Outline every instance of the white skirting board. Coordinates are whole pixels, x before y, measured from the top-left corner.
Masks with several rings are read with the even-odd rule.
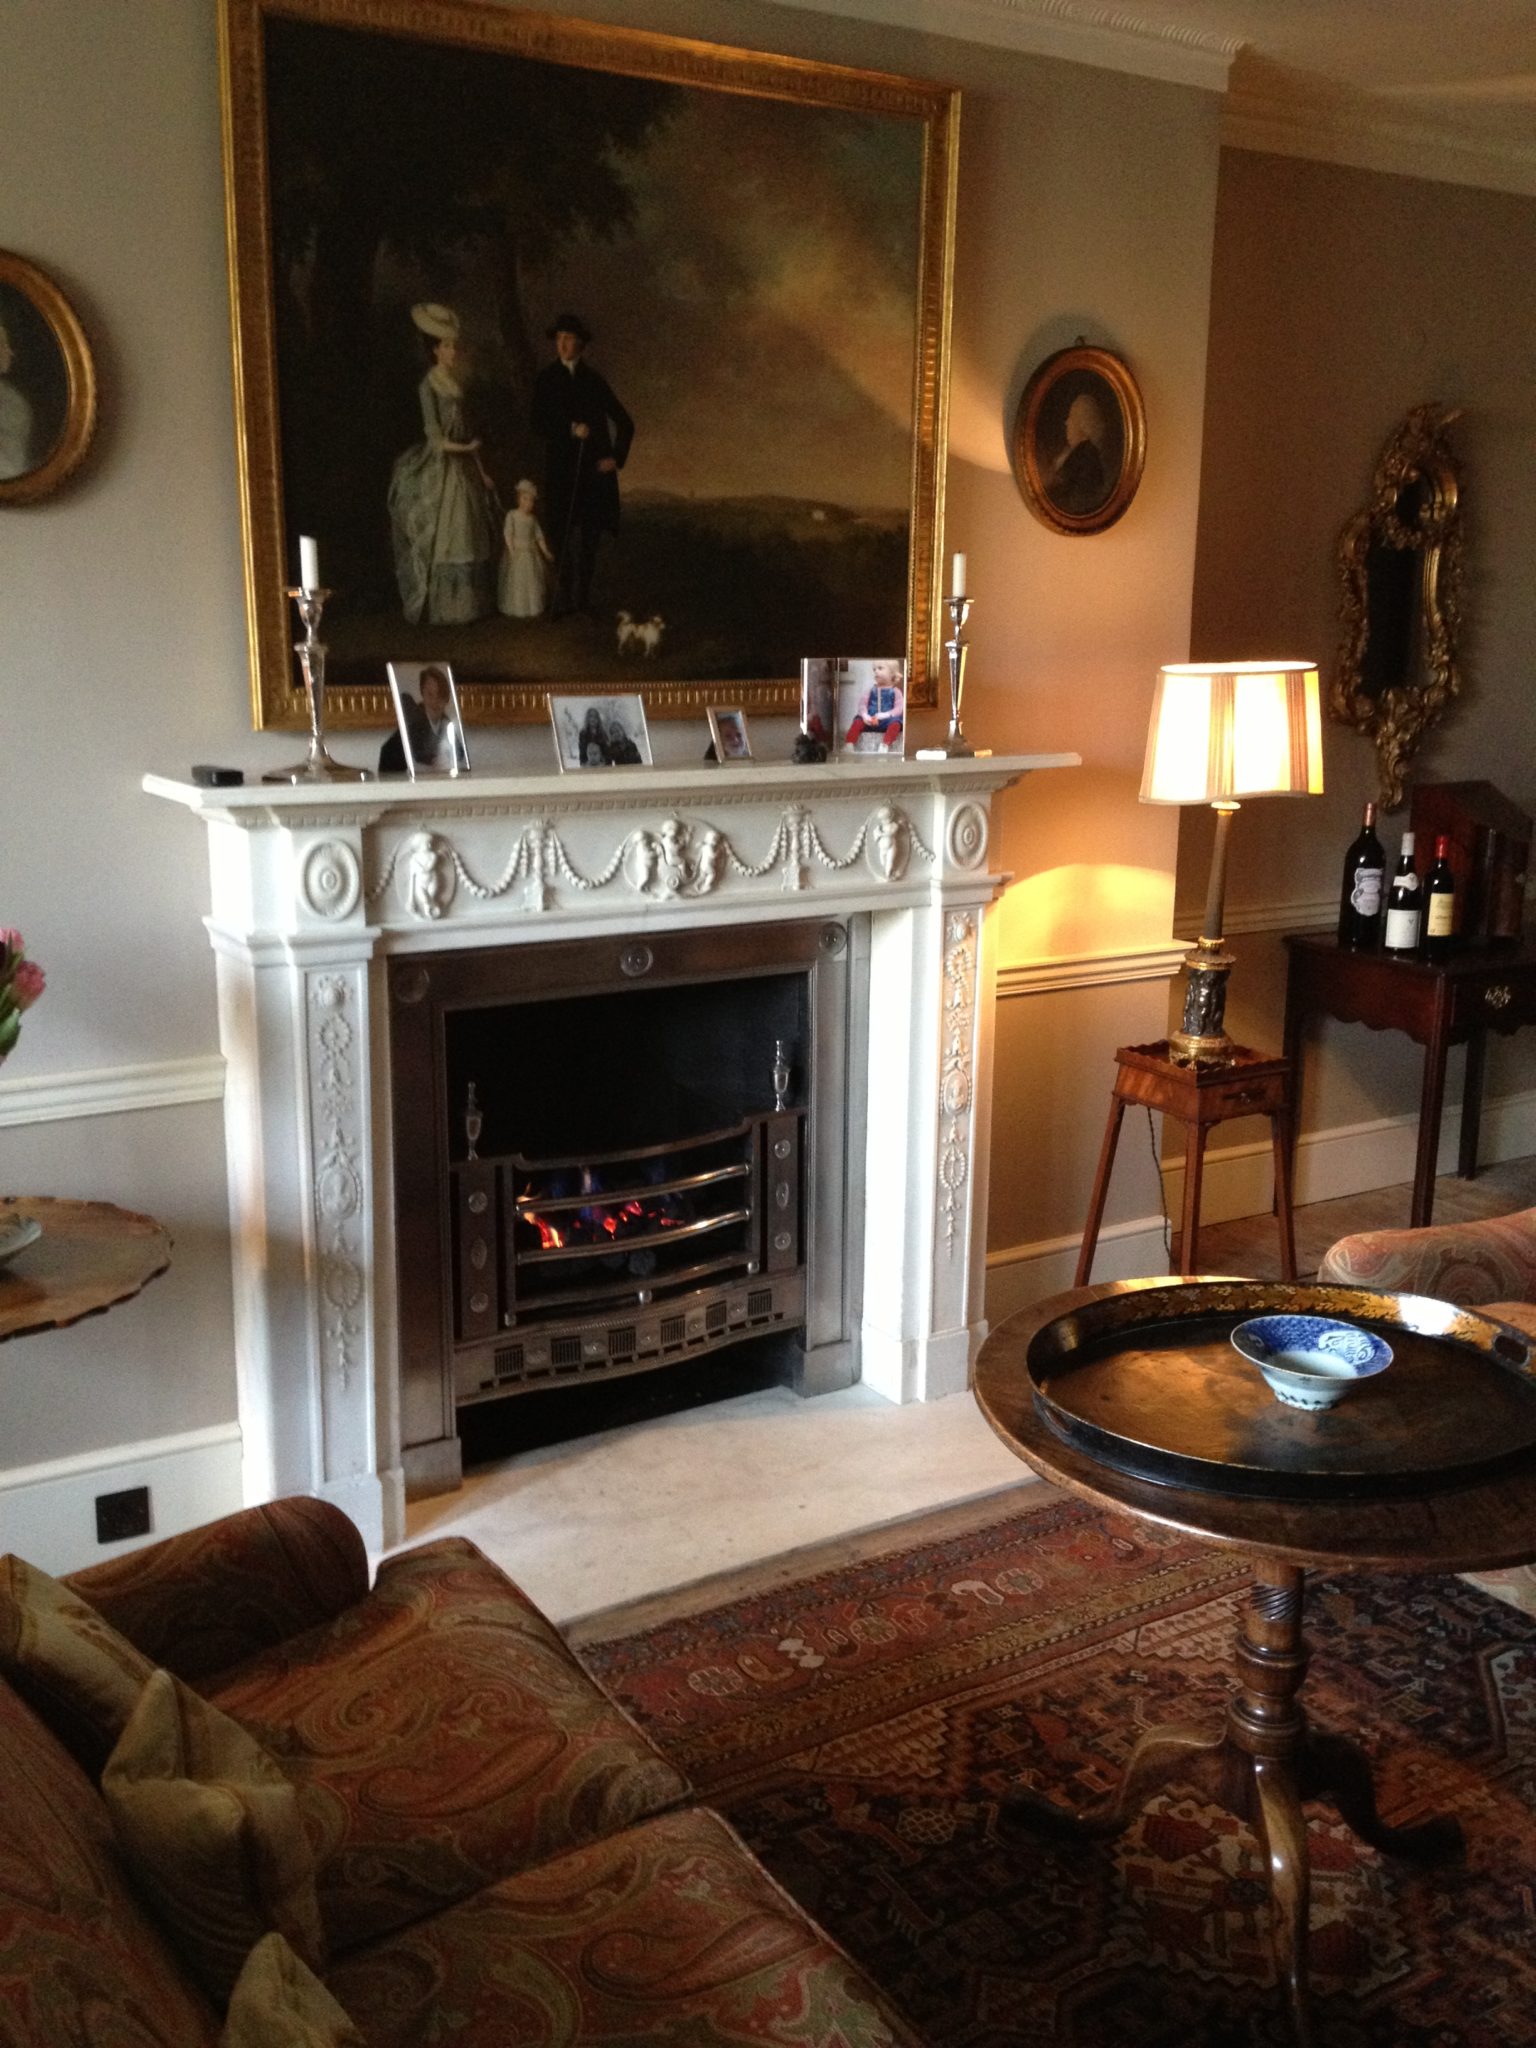
[[[168,1437],[117,1446],[0,1472],[0,1552],[13,1552],[52,1574],[65,1573],[119,1555],[239,1509],[243,1505],[241,1435],[238,1423],[229,1422]],[[151,1531],[145,1536],[106,1545],[96,1541],[96,1497],[140,1486],[150,1488]]]
[[[1417,1141],[1417,1118],[1410,1115],[1302,1135],[1297,1148],[1294,1203],[1299,1206],[1412,1182]],[[1080,1233],[988,1252],[987,1319],[992,1328],[1010,1313],[1072,1286],[1080,1242]],[[1273,1197],[1272,1151],[1267,1140],[1207,1151],[1202,1189],[1201,1226],[1268,1213]],[[1157,1215],[1124,1221],[1101,1229],[1092,1274],[1094,1282],[1167,1272],[1163,1219]],[[1487,1165],[1536,1153],[1536,1090],[1484,1102],[1480,1132],[1480,1160]],[[1438,1163],[1440,1173],[1454,1172],[1460,1133],[1460,1108],[1450,1108],[1443,1117]],[[1183,1195],[1183,1161],[1165,1160],[1163,1178],[1167,1210],[1176,1227]]]

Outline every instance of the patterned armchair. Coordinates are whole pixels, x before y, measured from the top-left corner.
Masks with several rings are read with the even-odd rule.
[[[1346,1236],[1333,1245],[1319,1267],[1319,1281],[1392,1292],[1415,1293],[1478,1309],[1536,1338],[1536,1207],[1498,1217],[1460,1224],[1368,1231]],[[1526,1566],[1465,1576],[1473,1583],[1531,1613],[1536,1613],[1536,1567]]]
[[[1481,1221],[1421,1228],[1366,1231],[1341,1238],[1327,1253],[1317,1273],[1322,1282],[1420,1294],[1483,1310],[1536,1336],[1536,1208]]]

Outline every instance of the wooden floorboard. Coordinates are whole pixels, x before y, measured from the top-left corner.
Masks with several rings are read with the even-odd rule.
[[[1295,1210],[1297,1269],[1301,1278],[1313,1277],[1327,1250],[1341,1237],[1361,1230],[1407,1227],[1412,1184],[1405,1184],[1309,1205]],[[1433,1214],[1435,1223],[1468,1221],[1536,1206],[1536,1155],[1482,1169],[1475,1180],[1466,1181],[1449,1174],[1437,1179]],[[1276,1222],[1270,1214],[1202,1227],[1198,1236],[1202,1271],[1263,1279],[1280,1278]]]

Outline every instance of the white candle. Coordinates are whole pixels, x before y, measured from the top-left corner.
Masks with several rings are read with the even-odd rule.
[[[966,566],[967,560],[965,552],[954,552],[952,564],[952,579],[951,596],[962,597],[966,594]]]
[[[299,542],[300,566],[300,586],[307,591],[319,589],[318,548],[314,537],[301,536]]]

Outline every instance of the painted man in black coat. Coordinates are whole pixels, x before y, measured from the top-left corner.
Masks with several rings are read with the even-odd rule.
[[[620,507],[618,473],[626,460],[635,431],[633,421],[604,378],[582,359],[592,335],[575,313],[563,313],[548,331],[557,348],[557,359],[544,367],[534,381],[531,426],[545,444],[544,500],[549,540],[555,551],[558,575],[553,610],[587,609],[600,537],[618,532]]]

